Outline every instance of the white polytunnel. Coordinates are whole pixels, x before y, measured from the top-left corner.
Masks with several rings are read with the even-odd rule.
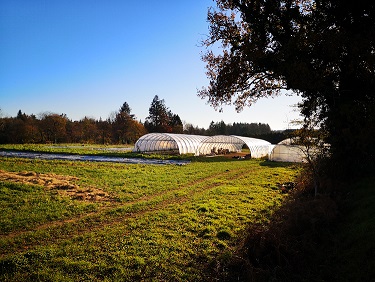
[[[205,155],[219,152],[224,150],[228,150],[230,152],[240,152],[245,144],[248,147],[252,158],[259,158],[267,156],[269,153],[269,149],[271,144],[267,141],[261,139],[246,137],[230,135],[231,136],[221,135],[207,137],[202,141],[197,150],[196,155]]]
[[[208,137],[207,136],[193,135],[180,134],[164,133],[150,133],[145,135],[144,135],[138,139],[134,146],[133,152],[162,152],[182,154],[188,154],[190,153],[195,154],[198,147],[201,141]]]
[[[293,143],[292,139],[286,139],[276,144],[278,145],[275,145],[270,153],[269,158],[271,161],[290,162],[306,162],[304,153],[303,152],[303,147],[298,145],[293,145]]]
[[[201,155],[220,154],[224,154],[228,152],[240,152],[245,144],[249,149],[252,158],[259,158],[267,156],[269,153],[271,144],[265,140],[254,138],[230,135],[232,136],[221,135],[209,136],[178,134],[165,133],[149,133],[139,138],[134,146],[133,152],[143,152],[147,153],[154,152],[161,152],[177,154],[190,154]]]

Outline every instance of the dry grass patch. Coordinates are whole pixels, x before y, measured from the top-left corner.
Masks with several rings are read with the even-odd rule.
[[[63,175],[53,174],[54,173],[46,174],[38,173],[29,171],[15,172],[11,172],[0,170],[0,181],[6,181],[24,184],[44,186],[46,189],[55,191],[59,194],[63,196],[68,196],[75,200],[90,201],[110,201],[112,200],[109,194],[100,189],[91,187],[89,188],[82,188],[76,183],[78,179],[77,177]]]

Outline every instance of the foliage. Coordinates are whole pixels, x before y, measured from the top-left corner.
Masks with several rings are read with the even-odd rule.
[[[210,158],[209,162],[196,161],[184,166],[167,166],[32,160],[1,158],[0,170],[11,172],[26,171],[38,175],[44,174],[69,176],[79,189],[97,188],[110,195],[110,200],[89,202],[72,198],[58,190],[48,190],[44,186],[0,181],[1,196],[0,277],[1,281],[33,281],[37,280],[66,281],[88,280],[93,281],[113,280],[122,281],[148,280],[181,281],[212,281],[213,277],[207,275],[206,267],[223,256],[231,256],[233,250],[249,222],[267,223],[273,211],[279,207],[286,197],[278,187],[278,183],[293,181],[300,168],[289,164],[278,164],[255,160],[244,161],[220,158]],[[14,207],[17,212],[10,212]]]
[[[131,109],[128,103],[126,102],[124,102],[119,111],[119,113],[127,114],[128,115],[129,115],[133,120],[135,116],[132,114],[131,113]]]
[[[324,181],[323,179],[327,178],[327,174],[325,170],[327,161],[330,155],[330,145],[323,142],[326,138],[327,133],[322,129],[317,130],[316,123],[311,119],[301,124],[301,128],[292,132],[291,137],[291,145],[299,148],[302,153],[307,164],[306,174],[310,174],[314,185],[315,196],[317,196],[320,184],[320,182]]]
[[[265,134],[261,134],[256,136],[257,138],[265,140],[271,143],[272,144],[277,144],[282,141],[286,139],[291,137],[293,134],[294,130],[288,129],[289,130],[279,131],[273,131],[269,133]]]
[[[127,102],[124,103],[116,115],[112,125],[113,133],[114,138],[116,139],[118,144],[133,144],[143,135],[147,133],[147,132],[143,125],[135,120],[135,116],[131,113],[131,109]]]
[[[159,96],[155,95],[149,109],[149,115],[146,119],[145,125],[148,131],[151,132],[182,133],[182,123],[180,117],[176,114],[174,114],[166,107],[164,99],[159,100]]]
[[[258,136],[262,134],[267,134],[271,133],[271,129],[268,124],[258,123],[241,123],[225,124],[224,121],[216,122],[216,123],[212,121],[208,129],[208,133],[211,135],[235,135],[247,137],[253,137]]]
[[[188,123],[183,123],[183,132],[184,134],[197,135],[206,135],[206,129],[204,128],[200,128],[197,126],[192,125],[194,124]]]
[[[374,80],[374,71],[375,3],[361,0],[354,7],[351,2],[337,0],[323,1],[318,0],[294,1],[265,1],[249,0],[239,1],[217,0],[217,10],[210,9],[208,15],[210,26],[210,33],[204,45],[211,48],[201,58],[207,63],[207,75],[210,81],[209,86],[200,90],[198,94],[216,108],[220,108],[222,104],[234,104],[239,111],[263,97],[279,95],[283,89],[291,90],[301,95],[303,99],[300,109],[306,120],[317,118],[328,135],[325,141],[331,145],[332,161],[334,171],[343,177],[372,171],[374,154],[375,129],[373,120],[375,115]],[[222,49],[215,48],[219,45]]]
[[[125,102],[118,112],[114,113],[114,118],[105,120],[96,120],[92,118],[86,117],[78,121],[72,121],[64,114],[59,115],[54,113],[42,113],[38,119],[35,115],[28,115],[19,111],[16,118],[0,118],[0,144],[5,144],[10,143],[14,144],[37,143],[71,143],[122,144],[133,143],[141,136],[147,133],[145,127],[139,122],[135,120],[135,116],[131,112],[129,105]]]
[[[15,118],[2,118],[0,115],[0,144],[10,144],[53,143],[57,144],[68,143],[103,144],[134,144],[138,138],[150,131],[156,130],[156,125],[152,123],[150,119],[146,120],[144,125],[136,120],[135,115],[131,113],[131,109],[128,103],[124,102],[119,111],[112,113],[110,118],[106,120],[85,117],[78,121],[72,121],[64,114],[45,113],[41,114],[39,118],[33,115],[27,115],[20,110]],[[166,119],[163,126],[159,126],[159,131],[164,132],[204,135],[216,135],[223,134],[255,137],[262,135],[266,140],[279,141],[286,138],[274,138],[270,128],[268,124],[256,123],[240,123],[226,124],[222,121],[217,123],[211,122],[208,129],[200,128],[187,123],[183,124],[178,114],[172,113],[165,105],[164,100],[154,99],[155,108],[160,108],[164,111],[163,115]],[[156,120],[161,117],[155,117]]]
[[[66,134],[66,130],[67,118],[64,114],[61,115],[49,113],[44,113],[41,117],[40,129],[41,139],[42,143],[46,142],[46,140],[50,140],[50,142],[56,143],[62,140],[63,136],[67,135]]]

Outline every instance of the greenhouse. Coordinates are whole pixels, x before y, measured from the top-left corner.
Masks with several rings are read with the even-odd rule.
[[[164,133],[149,133],[139,138],[135,144],[133,152],[144,152],[148,153],[153,152],[160,152],[174,154],[195,154],[199,145],[201,141],[208,137],[207,136],[193,135],[178,134]]]
[[[245,145],[249,148],[250,152],[252,158],[259,158],[267,156],[269,154],[269,150],[271,143],[261,139],[230,135],[232,136],[220,135],[215,135],[217,136],[206,137],[200,144],[196,153],[196,155],[200,155],[217,154],[228,152],[240,152]]]
[[[274,146],[270,153],[269,158],[271,161],[290,162],[305,162],[305,156],[303,152],[303,147],[298,145],[293,145],[292,139],[285,139]]]
[[[134,147],[133,152],[143,152],[147,153],[156,152],[160,152],[172,154],[188,154],[203,155],[224,154],[232,152],[240,152],[245,145],[249,148],[250,152],[252,158],[260,158],[268,155],[270,150],[270,143],[264,140],[254,138],[235,136],[218,135],[214,136],[188,135],[183,134],[161,133],[149,133],[139,138]]]

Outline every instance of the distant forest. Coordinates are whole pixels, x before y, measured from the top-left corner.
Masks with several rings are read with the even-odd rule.
[[[38,117],[33,114],[29,115],[19,110],[17,116],[13,117],[0,117],[0,144],[51,143],[80,143],[103,144],[132,144],[136,142],[138,138],[150,132],[159,132],[178,133],[198,135],[236,135],[249,137],[262,138],[274,144],[286,138],[289,132],[272,132],[269,124],[257,123],[241,123],[225,124],[223,121],[219,122],[211,122],[207,130],[187,123],[183,124],[179,116],[171,112],[165,105],[164,101],[155,96],[149,110],[149,114],[144,123],[136,120],[135,115],[132,114],[129,105],[125,102],[117,112],[112,113],[108,119],[104,120],[85,117],[78,121],[74,121],[68,118],[65,114],[45,113],[38,115]]]

